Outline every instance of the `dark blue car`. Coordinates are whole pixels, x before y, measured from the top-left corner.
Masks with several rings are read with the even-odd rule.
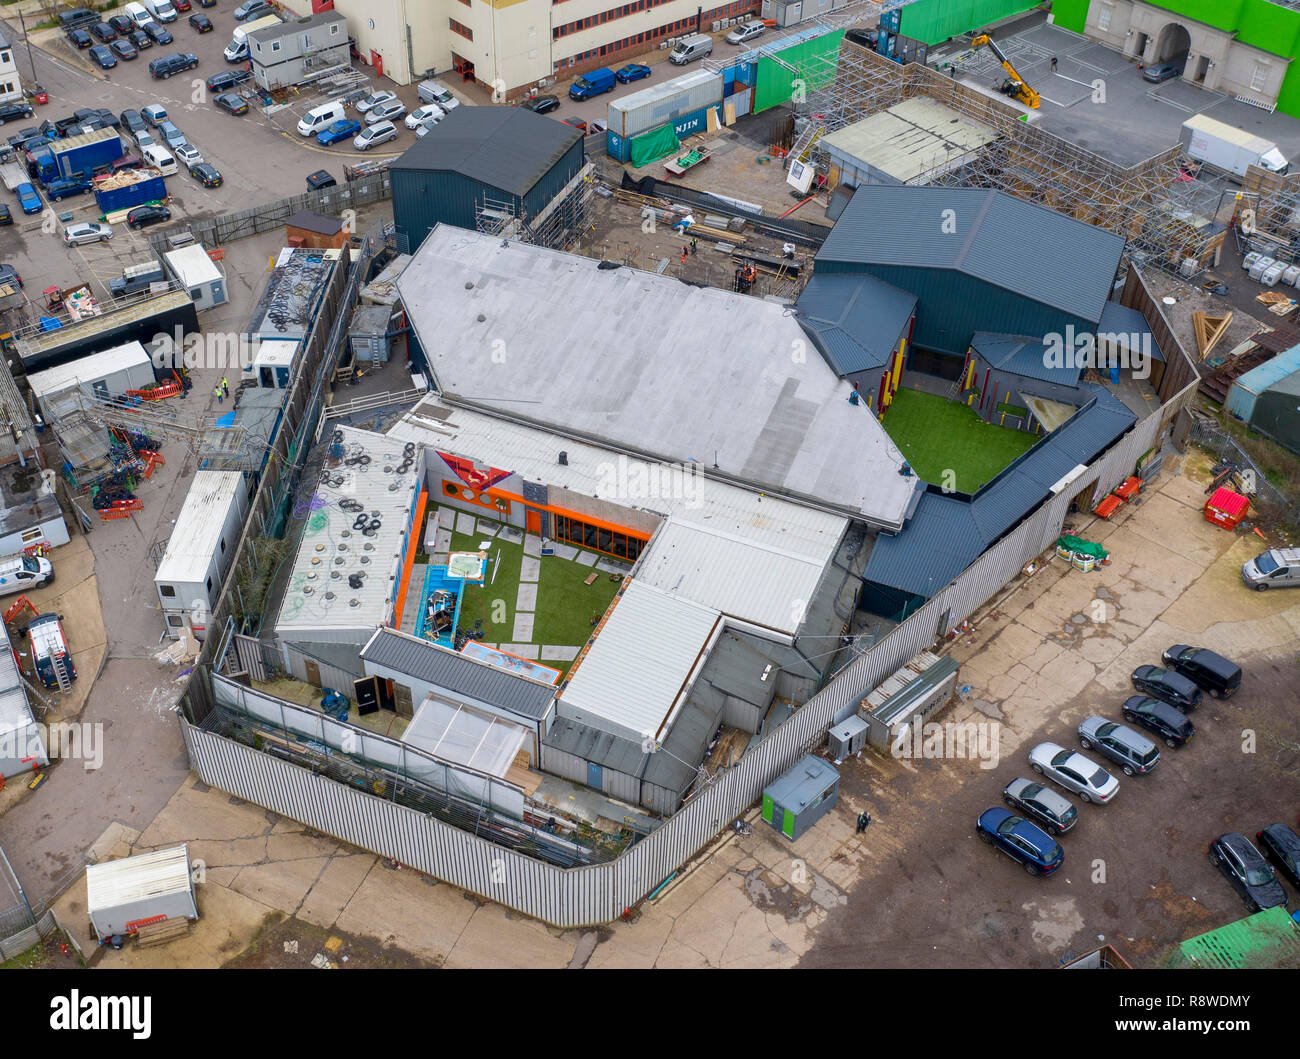
[[[331,124],[318,134],[316,138],[321,145],[328,146],[356,136],[360,131],[362,127],[358,121],[345,119]]]
[[[1002,808],[992,808],[982,813],[977,822],[977,835],[983,841],[996,847],[1023,866],[1030,875],[1050,875],[1058,869],[1063,861],[1063,851],[1059,844],[1035,824]]]
[[[633,82],[651,75],[651,69],[648,65],[632,63],[624,66],[617,71],[616,76],[618,81],[625,84]]]
[[[47,187],[47,194],[51,200],[57,201],[63,198],[84,193],[90,190],[92,181],[81,175],[75,175],[70,177],[57,179],[51,182]]]

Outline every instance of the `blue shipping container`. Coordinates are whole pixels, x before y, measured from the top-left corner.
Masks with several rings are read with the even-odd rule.
[[[105,215],[146,203],[164,199],[167,194],[164,178],[160,175],[131,185],[106,191],[97,191],[95,195],[101,213]]]

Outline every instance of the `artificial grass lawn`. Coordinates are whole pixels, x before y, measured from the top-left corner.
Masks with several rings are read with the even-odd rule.
[[[916,390],[901,388],[885,413],[882,425],[921,479],[937,485],[945,485],[945,470],[955,472],[954,488],[960,492],[973,493],[1039,440],[1040,436],[983,422],[972,409],[963,404]]]

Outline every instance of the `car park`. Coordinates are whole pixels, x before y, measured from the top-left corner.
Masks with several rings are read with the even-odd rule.
[[[1095,748],[1103,756],[1118,764],[1126,776],[1144,775],[1152,771],[1159,764],[1160,754],[1154,743],[1139,732],[1095,714],[1078,725],[1079,744],[1086,750]]]
[[[90,47],[94,44],[94,38],[86,28],[77,27],[68,32],[68,39],[79,49],[86,49]]]
[[[337,182],[333,176],[326,170],[318,170],[307,176],[306,181],[308,190],[320,190],[326,188],[337,186]]]
[[[210,188],[220,187],[224,181],[220,172],[211,164],[203,161],[199,161],[188,168],[191,176],[204,186]]]
[[[110,240],[114,236],[110,225],[93,222],[82,222],[69,225],[64,229],[64,242],[68,245],[79,245]]]
[[[321,145],[328,146],[356,136],[362,130],[362,125],[357,121],[350,119],[333,122],[317,135],[316,139]]]
[[[1167,746],[1175,748],[1183,745],[1196,733],[1192,721],[1174,706],[1149,696],[1135,695],[1126,700],[1122,708],[1122,716],[1126,722],[1137,724],[1164,741]]]
[[[160,24],[156,22],[149,22],[143,27],[144,31],[154,43],[161,45],[167,45],[174,42],[174,38],[170,31]]]
[[[196,147],[187,141],[172,146],[175,156],[180,163],[189,169],[203,161],[203,156]]]
[[[632,63],[624,66],[615,73],[619,82],[626,84],[651,76],[652,71],[650,67],[644,64]]]
[[[214,28],[210,18],[202,14],[194,14],[189,16],[187,20],[191,27],[201,34],[211,32]]]
[[[996,807],[984,811],[977,820],[976,833],[981,840],[994,846],[1020,864],[1032,875],[1050,875],[1058,869],[1063,861],[1063,851],[1058,843],[1033,823],[1002,808]]]
[[[436,124],[445,116],[445,112],[435,104],[424,104],[411,111],[405,118],[405,125],[408,129],[415,130],[421,125]]]
[[[1243,834],[1232,832],[1221,835],[1209,844],[1209,859],[1228,879],[1252,912],[1274,907],[1285,907],[1287,903],[1286,893],[1270,865]]]
[[[130,210],[127,215],[127,227],[137,230],[156,224],[171,220],[170,210],[163,206],[146,205]]]
[[[88,56],[102,69],[111,69],[117,66],[118,60],[112,48],[103,44],[97,44],[89,49]]]
[[[29,182],[25,182],[18,185],[15,192],[22,210],[24,214],[32,214],[39,213],[43,207],[41,200],[33,185]]]
[[[1015,809],[1023,813],[1053,836],[1067,832],[1075,826],[1078,816],[1077,809],[1063,796],[1041,783],[1018,777],[1003,789],[1004,800]]]
[[[355,109],[359,112],[364,114],[369,113],[372,108],[398,99],[395,93],[388,91],[376,91],[358,100],[355,104]]]
[[[235,21],[243,21],[255,16],[260,18],[264,15],[273,13],[273,9],[267,0],[247,0],[233,11]]]
[[[10,121],[21,120],[33,117],[34,111],[30,105],[20,101],[14,101],[0,104],[0,126]]]
[[[1135,688],[1139,691],[1173,705],[1186,712],[1196,709],[1200,702],[1202,695],[1201,691],[1194,683],[1178,673],[1151,665],[1144,665],[1137,668],[1130,677]]]
[[[724,38],[728,44],[737,45],[756,39],[764,34],[767,27],[761,20],[751,20],[729,31]]]
[[[1216,698],[1228,698],[1239,689],[1242,677],[1241,667],[1209,649],[1180,644],[1174,644],[1163,653],[1162,660],[1167,667],[1185,677]]]
[[[238,95],[231,93],[221,93],[214,97],[213,101],[215,106],[235,116],[241,116],[247,114],[249,110],[248,104]]]
[[[1285,825],[1278,823],[1272,824],[1258,832],[1256,836],[1258,847],[1266,859],[1270,861],[1276,866],[1276,870],[1294,886],[1300,889],[1300,838],[1295,831]]]
[[[47,185],[46,192],[49,198],[54,201],[88,192],[92,186],[90,179],[81,174],[69,177],[53,180]]]
[[[137,58],[139,53],[137,48],[128,40],[118,40],[112,43],[110,47],[115,55],[122,60],[131,60]]]
[[[130,42],[135,45],[138,50],[143,50],[151,48],[154,42],[150,36],[143,29],[136,29],[131,31],[128,35]]]
[[[252,75],[250,70],[226,70],[210,76],[205,82],[208,91],[216,93],[226,91],[249,80]]]
[[[116,38],[117,34],[114,28],[109,24],[105,22],[98,22],[89,28],[91,33],[98,41],[106,44],[111,42]]]
[[[128,16],[118,14],[108,18],[108,23],[117,34],[128,34],[135,28],[134,24]]]
[[[399,133],[396,127],[391,121],[381,121],[367,126],[353,141],[354,148],[359,151],[365,151],[375,146],[395,139]]]
[[[1034,747],[1029,756],[1031,766],[1035,771],[1080,796],[1085,802],[1107,804],[1113,799],[1119,788],[1119,782],[1104,769],[1082,754],[1069,750],[1051,742],[1045,742]]]
[[[559,98],[554,95],[546,94],[522,100],[519,105],[524,108],[539,114],[544,114],[552,112],[558,109],[560,104]]]
[[[372,106],[365,114],[365,120],[368,125],[383,122],[391,122],[406,114],[406,106],[399,100],[395,99]]]

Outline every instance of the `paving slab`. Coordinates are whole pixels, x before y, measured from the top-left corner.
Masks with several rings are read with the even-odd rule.
[[[424,875],[409,869],[393,870],[376,861],[333,925],[334,929],[377,938],[426,959],[440,963],[445,960],[480,903],[461,890],[448,884],[432,883]]]
[[[540,575],[541,564],[539,558],[527,555],[521,558],[520,579],[521,582],[538,582]]]
[[[475,516],[466,512],[461,512],[457,511],[455,518],[455,531],[460,534],[472,536],[475,535],[477,522]]]
[[[591,567],[595,565],[598,559],[597,555],[591,552],[581,551],[576,557],[574,561],[579,565],[587,567]]]
[[[540,660],[559,661],[571,661],[576,658],[580,648],[574,646],[552,645],[540,645]]]
[[[540,557],[542,544],[540,536],[531,533],[524,536],[523,547],[523,551],[526,556]]]
[[[331,858],[297,911],[298,917],[321,927],[333,927],[356,894],[379,858],[367,853],[337,855]]]
[[[512,635],[516,641],[527,641],[531,639],[533,632],[534,616],[532,612],[519,611],[515,613]]]
[[[231,886],[234,891],[288,914],[293,915],[322,874],[329,858],[322,856],[253,865],[241,869]]]
[[[595,569],[608,573],[618,573],[626,575],[631,572],[631,565],[601,557],[596,560]]]
[[[547,547],[553,551],[554,555],[558,558],[570,561],[575,559],[579,551],[579,549],[569,544],[558,541],[547,541]]]
[[[466,967],[528,968],[567,967],[581,931],[559,931],[511,912],[496,904],[486,904],[476,910],[457,940],[444,965],[449,968]],[[510,937],[509,945],[502,946],[502,937]]]
[[[534,612],[536,608],[538,585],[534,582],[521,582],[519,586],[516,603],[516,610],[520,612]]]
[[[516,642],[514,643],[503,643],[499,645],[499,649],[508,653],[532,660],[537,660],[539,656],[539,645],[531,643],[526,643]]]
[[[500,531],[502,527],[502,523],[496,521],[479,518],[476,523],[477,535],[488,538],[496,536]]]
[[[499,535],[502,540],[514,543],[520,543],[524,538],[524,531],[516,527],[506,525],[501,531]]]

